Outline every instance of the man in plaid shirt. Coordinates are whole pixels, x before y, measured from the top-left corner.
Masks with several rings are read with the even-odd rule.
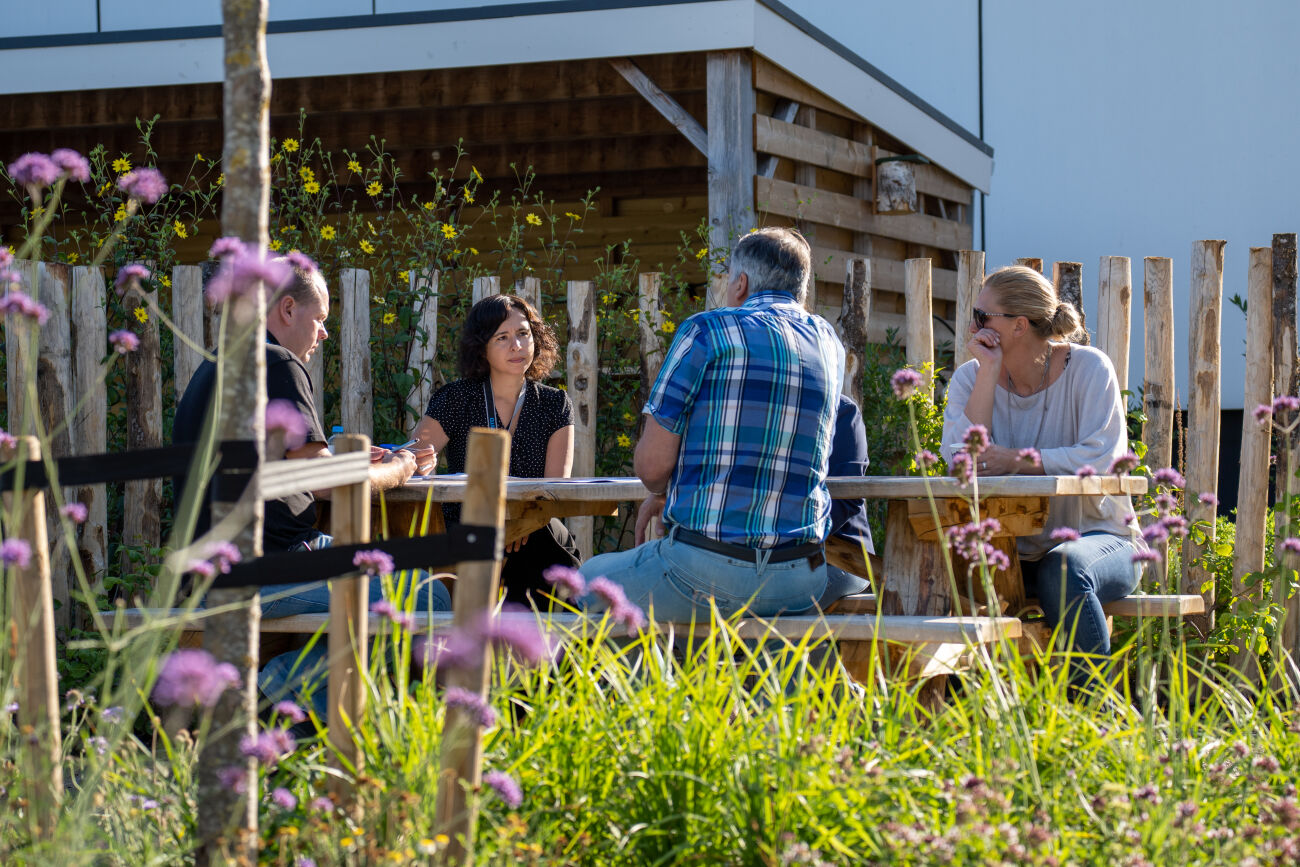
[[[691,316],[681,325],[642,412],[649,417],[635,453],[634,469],[651,493],[638,513],[635,549],[596,556],[581,568],[585,577],[605,576],[622,586],[630,602],[650,611],[661,622],[707,617],[711,599],[725,616],[743,607],[759,616],[808,609],[826,590],[827,576],[822,543],[830,528],[830,499],[826,485],[834,419],[844,373],[844,351],[828,322],[802,308],[812,276],[809,245],[797,231],[769,227],[743,236],[732,251],[726,306]],[[645,542],[651,516],[663,515],[664,538]],[[589,595],[588,609],[600,609],[604,600]]]

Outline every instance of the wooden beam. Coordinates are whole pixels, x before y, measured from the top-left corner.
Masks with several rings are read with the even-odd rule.
[[[867,258],[851,252],[829,249],[813,245],[812,252],[815,279],[829,282],[842,280],[849,262],[856,258]],[[874,290],[903,294],[905,290],[905,262],[877,257],[871,257],[871,283]],[[948,269],[932,268],[932,292],[934,298],[949,301],[957,301],[957,272]]]
[[[708,173],[710,244],[716,251],[729,251],[736,237],[756,224],[754,178],[756,169],[753,132],[755,100],[751,54],[744,50],[709,52],[707,60]]]
[[[754,87],[758,90],[786,98],[801,105],[806,105],[850,119],[864,121],[859,115],[822,93],[787,71],[757,55],[754,62]]]
[[[675,100],[661,89],[631,60],[624,58],[616,58],[608,61],[638,93],[668,120],[703,154],[708,157],[708,134],[698,121]]]
[[[778,98],[773,108],[772,118],[785,123],[792,123],[798,114],[799,104],[787,98]],[[773,177],[778,163],[777,157],[770,152],[757,157],[757,174],[764,177]],[[756,123],[766,117],[762,115],[756,115]],[[764,150],[757,146],[755,150]]]

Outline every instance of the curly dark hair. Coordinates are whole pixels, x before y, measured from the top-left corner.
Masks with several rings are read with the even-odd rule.
[[[530,325],[534,342],[534,358],[525,374],[527,379],[540,380],[550,373],[559,357],[559,346],[553,330],[541,318],[539,314],[525,299],[514,295],[499,294],[484,298],[472,307],[462,329],[459,352],[460,377],[467,379],[486,379],[490,373],[485,351],[486,344],[514,309],[522,312]]]

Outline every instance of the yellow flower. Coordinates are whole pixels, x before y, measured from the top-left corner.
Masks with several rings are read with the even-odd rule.
[[[127,212],[125,204],[120,204],[117,209],[114,215],[114,221],[119,222],[124,221],[127,217]]]
[[[631,439],[625,434],[620,434],[617,438],[618,446],[626,448],[631,445]]]
[[[309,194],[317,194],[320,190],[320,186],[318,182],[314,180],[304,183],[304,190]]]
[[[695,256],[697,260],[700,260],[707,256],[708,252],[708,247],[702,247],[696,252]]]
[[[400,270],[398,274],[399,279],[404,282],[408,282],[410,274],[409,270]]]
[[[204,162],[205,160],[201,153],[196,153],[194,158],[196,162]]]
[[[430,201],[423,202],[423,207],[425,210],[432,211],[436,207],[434,202]]]
[[[675,323],[670,320],[666,320],[664,323],[663,328],[664,333],[670,334],[674,332],[676,328]]]
[[[299,832],[298,828],[294,826],[288,825],[280,828],[278,833],[283,836],[292,837],[298,836]]]
[[[40,216],[44,214],[45,210],[43,206],[38,206],[32,209],[32,216]]]
[[[448,239],[456,238],[457,230],[453,225],[445,223],[441,227],[441,231],[444,237]]]
[[[377,231],[373,225],[368,220],[366,226],[367,225],[368,229],[372,236],[377,235]]]
[[[354,173],[361,173],[362,169],[360,163],[356,160],[349,160],[346,165],[348,170]]]
[[[463,196],[466,203],[474,203],[474,197],[470,190],[467,187],[463,192]]]
[[[397,314],[393,312],[386,312],[382,318],[382,324],[386,325],[390,325],[397,320]]]
[[[282,246],[282,241],[279,239],[274,239],[270,241],[268,247],[273,251],[279,251]]]
[[[335,227],[328,225],[321,227],[320,234],[322,239],[331,240],[336,237],[336,231]]]
[[[287,233],[291,231],[296,231],[296,225],[289,226],[283,227],[279,230],[281,234]]]
[[[346,848],[351,847],[354,843],[354,838],[350,836],[341,838],[339,842],[341,846]]]
[[[314,180],[314,172],[310,167],[304,166],[299,169],[300,180],[306,182]]]
[[[481,183],[483,181],[483,177],[476,167],[471,166],[471,177],[475,180]]]
[[[67,255],[67,261],[74,264],[78,261],[79,257],[79,253],[74,252]]]
[[[368,240],[361,240],[359,245],[362,251],[368,254],[373,254],[375,250],[374,245]]]
[[[613,299],[611,295],[607,293],[602,293],[601,298],[601,303],[607,305],[611,303]]]
[[[184,224],[179,220],[175,220],[173,226],[173,230],[176,236],[182,239],[186,239],[188,236],[188,232]]]
[[[542,219],[535,214],[530,213],[526,215],[526,222],[534,226],[538,226],[542,225]]]
[[[572,220],[576,221],[581,219],[580,215],[573,212],[565,212],[565,216]]]
[[[369,183],[366,188],[366,192],[373,197],[379,196],[382,192],[382,186],[380,182],[376,180]]]
[[[147,322],[149,317],[147,310],[143,307],[138,307],[134,309],[134,315],[138,322],[143,323]]]
[[[173,285],[170,277],[166,276],[158,277],[158,281],[163,287],[169,288]]]
[[[559,383],[558,382],[557,387],[562,390],[567,390],[566,384],[564,383]]]
[[[224,186],[224,173],[220,173],[215,183],[219,186]]]
[[[629,412],[625,412],[623,415],[624,422],[631,423],[635,421],[635,417]]]
[[[470,255],[476,256],[480,253],[476,248],[472,246],[467,249]]]
[[[281,153],[275,153],[270,159],[270,164],[275,165],[282,161],[285,156]]]
[[[296,139],[288,138],[283,141],[283,150],[290,153],[295,152],[299,150],[299,143]]]
[[[97,191],[97,196],[103,197],[113,186],[112,182],[105,182]]]
[[[121,157],[114,160],[111,164],[112,169],[120,174],[131,171],[132,165],[129,159],[125,157]]]

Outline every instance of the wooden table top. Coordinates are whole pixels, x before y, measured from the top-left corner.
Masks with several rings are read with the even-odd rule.
[[[1148,481],[1145,477],[1101,475],[1091,477],[1010,475],[985,477],[978,480],[978,493],[981,498],[1121,494],[1141,494],[1146,492]],[[648,495],[644,485],[636,478],[591,479],[587,478],[553,479],[512,479],[507,479],[506,494],[508,500],[545,500],[579,502],[636,501]],[[832,498],[908,499],[970,497],[976,487],[963,487],[952,477],[831,477],[827,482]],[[398,502],[455,502],[463,500],[466,480],[461,476],[438,476],[412,480],[402,487],[385,492],[386,499]]]

